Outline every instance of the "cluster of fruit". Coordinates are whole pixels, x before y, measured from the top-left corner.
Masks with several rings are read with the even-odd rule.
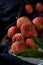
[[[43,17],[37,17],[32,20],[34,21],[31,21],[28,17],[24,16],[17,19],[17,21],[16,26],[12,26],[9,28],[7,33],[8,37],[12,39],[12,43],[11,48],[13,53],[17,54],[21,52],[23,50],[30,48],[37,50],[38,48],[33,39],[32,40],[33,35],[34,37],[38,37],[39,33],[38,35],[38,31],[42,31],[42,34],[41,32],[40,36],[43,36],[43,21]]]
[[[38,3],[37,2],[35,6],[33,6],[30,4],[26,4],[25,6],[25,10],[27,14],[32,14],[34,10],[33,7],[35,8],[35,11],[40,12],[38,13],[43,12],[43,4],[39,2]]]

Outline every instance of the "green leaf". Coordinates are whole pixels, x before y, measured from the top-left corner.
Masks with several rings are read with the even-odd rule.
[[[33,39],[36,44],[39,48],[43,49],[43,40],[36,37],[33,37]]]
[[[30,58],[28,57],[37,58],[43,59],[43,52],[37,50],[31,49],[26,49],[28,50],[24,50],[20,53],[16,55],[18,56]]]

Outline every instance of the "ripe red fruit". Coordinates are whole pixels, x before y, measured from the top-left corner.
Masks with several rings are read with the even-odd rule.
[[[12,48],[12,52],[16,54],[20,53],[22,50],[28,49],[28,48],[25,43],[24,41],[18,41],[14,43],[13,43],[11,47]]]
[[[18,33],[18,29],[17,26],[11,26],[8,30],[7,34],[9,38],[12,38],[14,34]]]
[[[30,14],[33,13],[33,8],[31,4],[27,4],[26,6],[25,4],[25,9],[26,13]]]
[[[25,17],[21,17],[17,19],[17,27],[20,29],[23,24],[27,24],[31,23],[31,20],[27,17],[23,16]]]
[[[33,36],[38,37],[38,33],[37,33],[36,29],[34,29]]]
[[[38,37],[37,31],[34,31],[33,35],[31,36]]]
[[[12,42],[21,41],[25,40],[24,39],[23,35],[20,33],[16,33],[12,38]]]
[[[43,7],[42,3],[38,2],[36,5],[36,11],[41,12],[43,11]]]
[[[37,30],[43,30],[43,17],[37,17],[32,20],[34,21],[32,21],[35,26],[36,26]]]
[[[36,30],[33,24],[23,24],[21,27],[21,32],[24,37],[31,37],[35,34],[33,33],[36,32]]]
[[[26,38],[26,45],[30,48],[34,49],[38,49],[33,39],[32,38],[28,38],[27,40]]]

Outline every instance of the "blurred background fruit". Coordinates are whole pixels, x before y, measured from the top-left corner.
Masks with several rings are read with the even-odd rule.
[[[33,12],[33,8],[31,4],[27,4],[26,6],[25,4],[25,10],[27,14],[32,14]]]
[[[36,2],[36,7],[35,8],[37,12],[43,12],[43,4],[39,2],[37,4]]]

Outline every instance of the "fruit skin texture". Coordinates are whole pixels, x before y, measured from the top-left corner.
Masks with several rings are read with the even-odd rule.
[[[13,53],[17,54],[21,52],[23,50],[29,49],[28,48],[24,41],[16,41],[18,42],[14,42],[11,47]]]
[[[35,43],[33,39],[32,38],[28,38],[27,40],[26,38],[26,43],[28,47],[34,49],[38,49],[38,48]]]
[[[35,29],[34,32],[32,36],[38,37],[37,31]]]
[[[11,26],[8,30],[7,34],[9,38],[12,38],[14,34],[18,33],[18,29],[17,26]]]
[[[16,33],[12,38],[12,42],[20,41],[24,40],[24,38],[22,34],[20,33]]]
[[[37,33],[35,28],[33,24],[23,24],[21,27],[21,32],[24,37],[28,38],[29,37],[36,36],[37,38]]]
[[[36,11],[41,12],[43,11],[43,7],[42,3],[37,3],[36,6]]]
[[[23,24],[27,24],[31,23],[31,20],[27,17],[24,16],[17,19],[17,27],[20,29]]]
[[[33,13],[33,8],[31,4],[27,4],[26,6],[25,4],[25,9],[26,13],[30,14]]]
[[[43,30],[43,17],[37,17],[32,20],[34,21],[32,21],[35,26],[36,26],[37,30]]]

